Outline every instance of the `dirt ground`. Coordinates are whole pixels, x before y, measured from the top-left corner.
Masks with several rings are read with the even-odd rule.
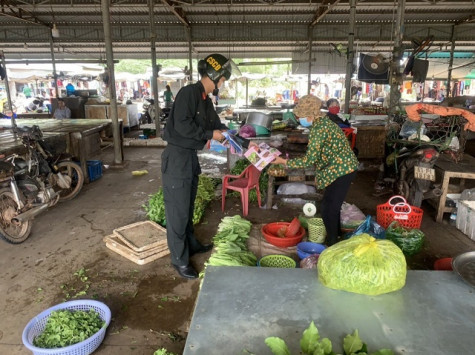
[[[12,245],[0,240],[0,258],[0,292],[3,296],[0,300],[0,354],[26,354],[30,352],[22,345],[21,333],[28,321],[45,309],[65,300],[91,298],[105,302],[111,309],[113,317],[104,341],[96,354],[151,354],[162,346],[177,354],[182,354],[200,283],[199,279],[190,281],[179,278],[171,266],[169,257],[164,257],[141,267],[107,249],[102,240],[116,228],[147,219],[142,205],[146,203],[149,195],[155,193],[160,185],[160,148],[130,148],[125,149],[125,167],[105,169],[102,178],[85,186],[75,199],[52,208],[35,219],[31,237],[21,245]],[[475,248],[475,243],[446,222],[438,224],[434,221],[435,209],[424,205],[425,215],[422,228],[426,236],[426,242],[421,253],[407,260],[410,269],[431,269],[434,261],[442,257],[452,257]],[[376,205],[386,201],[387,197],[373,197],[373,186],[377,173],[376,167],[366,163],[366,168],[359,172],[346,201],[356,204],[365,214],[375,214]],[[196,226],[196,233],[202,242],[209,242],[216,232],[217,225],[224,216],[242,213],[240,202],[235,198],[228,198],[225,213],[221,213],[221,200],[217,199],[211,202],[201,223]],[[248,219],[254,224],[258,224],[283,220],[288,222],[302,211],[300,207],[280,205],[277,209],[260,210],[255,202],[250,207]],[[219,175],[225,171],[225,158],[202,155],[203,171]],[[210,253],[193,256],[191,262],[200,272]],[[106,149],[98,158],[110,165],[113,155],[112,149]],[[143,176],[132,176],[131,171],[147,169],[149,173]]]

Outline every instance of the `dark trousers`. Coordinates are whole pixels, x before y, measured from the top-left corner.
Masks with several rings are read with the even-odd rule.
[[[340,210],[352,182],[356,176],[356,172],[352,172],[352,173],[339,177],[325,189],[321,205],[321,214],[326,230],[327,235],[326,240],[326,244],[329,246],[336,243],[340,232]]]
[[[201,245],[194,236],[193,219],[194,204],[197,192],[199,176],[201,172],[196,150],[185,149],[177,146],[168,145],[162,154],[162,164],[161,168],[162,174],[163,193],[164,195],[168,246],[171,254],[171,263],[178,266],[183,266],[188,265],[190,253],[194,253]]]

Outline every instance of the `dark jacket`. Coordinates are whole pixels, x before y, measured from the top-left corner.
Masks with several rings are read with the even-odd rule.
[[[164,139],[170,144],[189,149],[201,150],[208,140],[212,139],[213,134],[213,130],[226,130],[227,128],[220,120],[215,110],[211,99],[205,94],[204,87],[200,81],[182,88],[176,96],[174,104],[170,112],[164,132]]]
[[[350,127],[350,123],[346,119],[344,120],[339,116],[336,114],[332,114],[328,112],[327,115],[328,118],[332,121],[337,124],[341,127]]]

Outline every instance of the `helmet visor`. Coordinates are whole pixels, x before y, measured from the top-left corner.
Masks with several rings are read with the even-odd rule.
[[[236,64],[232,59],[230,59],[221,67],[223,68],[225,72],[224,76],[226,77],[226,80],[238,78],[242,76],[242,74],[240,70]]]

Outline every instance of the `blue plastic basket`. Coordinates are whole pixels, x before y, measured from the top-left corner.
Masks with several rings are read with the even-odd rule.
[[[108,306],[101,302],[93,300],[75,300],[56,305],[44,311],[31,320],[26,326],[23,331],[22,338],[23,344],[36,355],[88,355],[95,351],[103,341],[106,331],[111,319],[111,313]],[[96,333],[87,339],[76,344],[61,348],[50,349],[40,348],[33,345],[34,338],[42,333],[46,326],[46,323],[52,311],[60,310],[88,311],[92,309],[97,312],[102,320],[105,321],[105,325]]]
[[[87,167],[88,171],[89,179],[90,182],[94,181],[98,179],[102,176],[102,161],[98,160],[88,160],[87,163]]]

